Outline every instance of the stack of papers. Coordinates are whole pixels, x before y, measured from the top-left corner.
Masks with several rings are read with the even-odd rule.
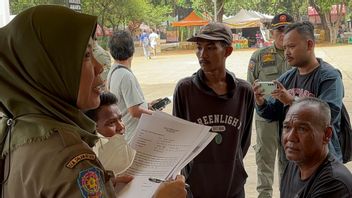
[[[164,180],[172,179],[185,166],[205,148],[211,141],[215,137],[216,133],[209,133],[211,127],[197,124],[178,118],[162,112],[154,112],[153,115],[143,114],[136,129],[136,134],[132,139],[130,144],[137,152],[133,162],[131,166],[124,174],[135,176],[132,181],[121,189],[118,193],[118,198],[135,198],[152,197],[155,191],[160,184],[153,183],[148,180],[150,178],[158,178]]]

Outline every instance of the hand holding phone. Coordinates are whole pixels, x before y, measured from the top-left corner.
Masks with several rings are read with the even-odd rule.
[[[277,90],[277,86],[274,82],[268,81],[263,81],[261,82],[257,82],[259,83],[262,90],[263,90],[263,94],[268,95],[270,95],[276,88]]]
[[[156,110],[163,110],[161,109],[165,108],[165,106],[171,103],[171,100],[168,98],[166,97],[162,99],[151,106],[151,109],[155,111]]]

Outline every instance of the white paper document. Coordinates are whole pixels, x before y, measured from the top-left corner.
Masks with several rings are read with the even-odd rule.
[[[215,133],[210,133],[209,131],[211,127],[189,122],[162,112],[155,112],[151,115],[143,114],[136,129],[136,134],[132,139],[130,144],[137,152],[131,167],[123,174],[131,175],[135,178],[121,190],[119,191],[118,196],[120,198],[148,198],[152,196],[159,185],[149,181],[148,179],[152,177],[166,180],[172,178],[187,164],[205,148],[215,136]]]

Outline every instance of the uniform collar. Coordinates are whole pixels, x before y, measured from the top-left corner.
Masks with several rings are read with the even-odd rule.
[[[273,53],[284,53],[282,52],[285,50],[281,49],[276,48],[275,43],[276,42],[274,42],[271,47],[270,52]]]

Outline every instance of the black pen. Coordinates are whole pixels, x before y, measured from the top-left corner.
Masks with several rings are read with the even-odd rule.
[[[156,183],[159,183],[166,182],[168,181],[156,178],[149,178],[149,181]],[[185,184],[185,188],[190,188],[190,185],[186,183]]]

